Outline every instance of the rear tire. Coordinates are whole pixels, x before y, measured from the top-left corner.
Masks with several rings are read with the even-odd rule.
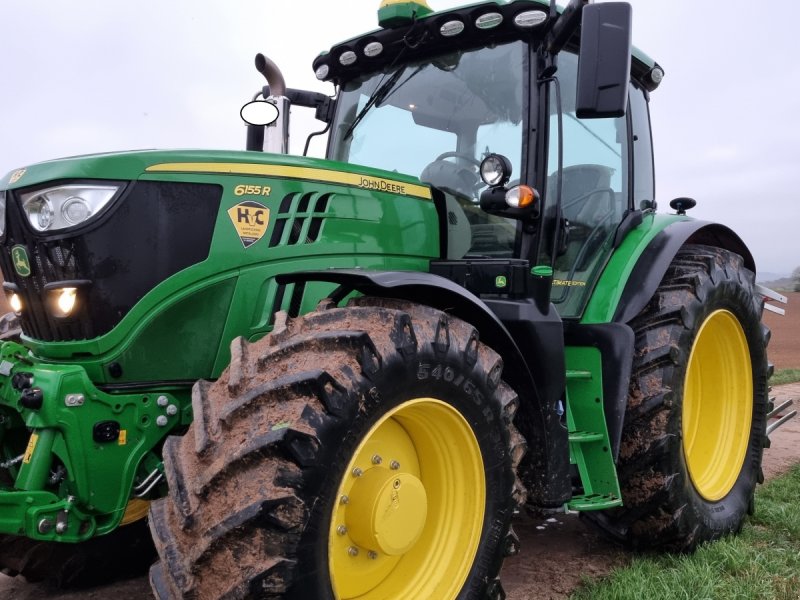
[[[754,288],[754,274],[745,268],[740,256],[719,248],[689,244],[679,251],[650,303],[631,323],[637,338],[628,404],[618,464],[624,506],[600,513],[586,513],[586,517],[612,537],[632,547],[690,551],[699,544],[740,530],[746,514],[752,510],[755,485],[762,480],[761,461],[766,436],[767,388],[766,330],[760,322],[762,303]]]
[[[216,383],[198,382],[193,397],[195,420],[186,436],[168,438],[163,451],[171,495],[151,506],[151,529],[162,561],[151,569],[151,583],[158,598],[424,598],[435,599],[503,597],[497,576],[505,553],[515,544],[508,531],[513,510],[524,498],[513,474],[525,445],[511,423],[518,399],[501,380],[502,361],[478,340],[475,328],[433,309],[394,300],[357,299],[348,308],[319,310],[290,322],[254,345],[234,340],[231,365]]]

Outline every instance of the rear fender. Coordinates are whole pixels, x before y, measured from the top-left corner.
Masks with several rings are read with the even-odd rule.
[[[701,244],[723,248],[742,256],[746,268],[755,272],[755,263],[751,253],[739,236],[726,226],[701,221],[688,220],[674,222],[658,233],[640,255],[627,281],[615,311],[613,321],[619,323],[627,323],[642,311],[654,294],[678,250],[685,244]]]

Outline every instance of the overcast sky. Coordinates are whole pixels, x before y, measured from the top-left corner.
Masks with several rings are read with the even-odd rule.
[[[208,3],[195,0],[142,0],[122,3],[105,0],[28,0],[7,3],[3,12],[0,63],[4,86],[0,90],[0,174],[44,159],[101,151],[148,148],[210,148],[243,149],[245,132],[238,110],[263,83],[252,65],[255,52],[264,52],[281,66],[289,86],[333,93],[333,87],[316,81],[310,66],[315,56],[335,43],[375,28],[378,0],[309,0],[289,2],[242,0]],[[656,150],[657,196],[660,212],[668,211],[668,201],[677,196],[692,196],[699,202],[692,216],[727,224],[740,234],[753,251],[760,270],[784,275],[800,264],[800,125],[800,59],[800,4],[795,0],[752,1],[634,0],[634,43],[658,61],[666,71],[665,81],[652,96],[651,109]],[[465,2],[429,0],[434,9],[450,8]],[[305,133],[294,132],[294,149],[305,140]]]

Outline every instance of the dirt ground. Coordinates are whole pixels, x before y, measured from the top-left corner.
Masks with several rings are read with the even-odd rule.
[[[631,555],[603,539],[581,523],[576,515],[555,514],[545,519],[521,516],[513,524],[522,544],[522,553],[506,560],[501,576],[509,600],[559,600],[567,598],[580,584],[582,577],[598,577],[608,574],[614,567],[624,565]],[[0,598],[18,600],[107,600],[151,600],[153,597],[146,577],[130,580],[92,589],[69,592],[58,592],[39,584],[27,584],[22,577],[12,578],[0,574]],[[793,419],[773,434],[771,448],[765,451],[764,468],[767,480],[786,472],[794,464],[800,462],[800,419]],[[800,383],[777,387],[773,393],[779,399],[791,398],[800,405]]]
[[[571,592],[579,586],[582,577],[601,577],[617,566],[624,565],[631,555],[601,538],[580,522],[576,515],[554,514],[545,519],[522,516],[515,521],[514,527],[521,540],[522,553],[506,560],[501,576],[509,600],[559,600],[567,598]],[[0,574],[0,598],[12,600],[103,600],[110,598],[117,600],[149,600],[153,598],[146,576],[97,588],[71,592],[59,592],[37,584],[29,584],[20,577],[13,579]],[[785,317],[765,312],[765,322],[773,332],[768,355],[777,368],[800,368],[800,293],[792,293]],[[792,420],[773,434],[771,448],[765,451],[764,466],[765,474],[768,479],[783,473],[800,461],[800,417]],[[791,398],[800,406],[800,383],[778,387],[773,391],[778,400]]]
[[[773,333],[768,349],[769,360],[774,364],[776,369],[800,368],[800,292],[784,293],[789,299],[788,305],[775,304],[786,310],[785,317],[765,310],[763,321]]]

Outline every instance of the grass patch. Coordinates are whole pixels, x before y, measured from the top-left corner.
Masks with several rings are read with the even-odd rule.
[[[796,600],[800,595],[800,512],[797,499],[800,495],[800,464],[786,475],[758,488],[756,496],[756,514],[747,521],[740,535],[702,546],[693,555],[637,555],[628,567],[615,569],[607,578],[595,581],[586,580],[581,588],[571,596],[571,600],[706,600],[719,599]]]
[[[770,385],[781,385],[800,381],[800,369],[781,369],[775,371],[769,381]]]

